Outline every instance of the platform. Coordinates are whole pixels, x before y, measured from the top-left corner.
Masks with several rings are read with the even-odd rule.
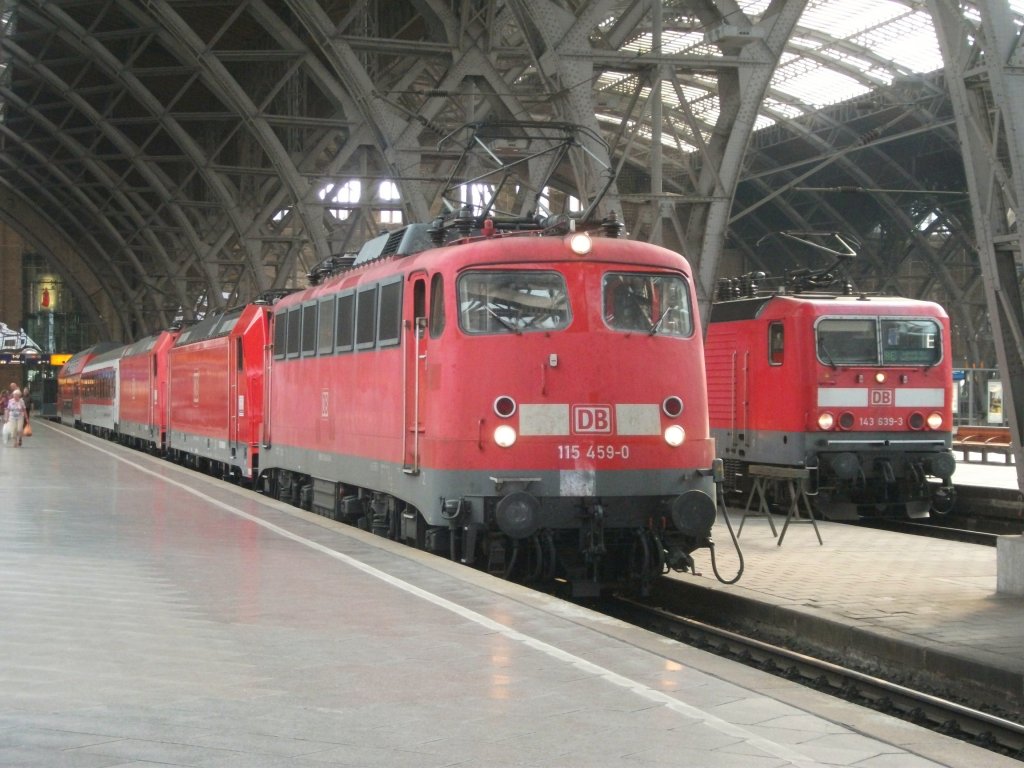
[[[997,594],[996,547],[962,543],[819,520],[822,545],[810,529],[791,530],[781,548],[766,519],[748,518],[739,540],[744,560],[744,572],[738,584],[722,585],[714,578],[707,549],[694,554],[701,577],[688,574],[672,577],[690,590],[683,598],[710,620],[713,614],[732,613],[777,639],[790,638],[810,652],[839,647],[845,659],[857,659],[867,669],[884,673],[896,666],[912,671],[908,681],[944,685],[951,692],[967,684],[978,696],[1004,708],[1024,713],[1024,598]],[[1005,488],[1015,477],[1015,467],[973,466],[955,476],[959,480]],[[713,532],[719,571],[726,580],[734,576],[739,564],[727,529],[720,518]],[[729,511],[736,530],[744,514],[741,499]],[[776,514],[776,526],[784,518]]]
[[[23,448],[0,447],[0,623],[0,766],[219,766],[225,768],[357,766],[712,766],[721,767],[840,766],[920,768],[1020,764],[857,707],[501,580],[309,514],[155,458],[40,421]],[[777,555],[800,553],[803,531],[795,531]],[[753,567],[745,591],[762,580]],[[841,538],[826,536],[826,552]],[[812,589],[801,600],[818,600]]]

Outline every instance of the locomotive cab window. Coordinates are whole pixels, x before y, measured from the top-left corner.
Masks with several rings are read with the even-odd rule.
[[[937,364],[941,358],[940,327],[934,320],[927,318],[824,318],[818,322],[816,335],[819,361],[828,365],[916,365],[929,366]]]
[[[924,365],[931,366],[937,364],[941,359],[940,328],[936,321],[925,318],[910,318],[898,319],[882,318],[880,323],[882,360],[883,365]]]
[[[460,276],[457,284],[460,324],[463,331],[470,334],[501,334],[559,330],[567,327],[572,319],[564,277],[560,273],[551,271],[495,271],[473,270]]]
[[[784,358],[784,327],[782,322],[770,322],[768,331],[769,364],[773,366],[779,366],[783,364]]]
[[[693,333],[693,318],[688,287],[684,280],[676,275],[645,273],[623,273],[613,272],[605,274],[602,289],[603,315],[607,326],[613,330],[634,331],[674,336],[687,337]]]
[[[848,365],[877,365],[879,359],[878,352],[877,321],[872,318],[824,318],[818,322],[816,334],[818,357],[821,362],[829,366]]]
[[[444,284],[442,274],[434,274],[431,280],[429,329],[431,338],[438,338],[443,333],[445,324]]]

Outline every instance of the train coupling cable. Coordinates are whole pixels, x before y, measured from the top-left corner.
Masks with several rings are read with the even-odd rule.
[[[716,496],[732,540],[739,562],[737,573],[733,578],[727,580],[719,573],[715,555],[715,545],[713,541],[709,543],[710,554],[712,569],[717,579],[723,584],[730,585],[738,582],[744,571],[744,560],[737,536],[731,524],[725,502],[723,486],[725,482],[716,479]]]

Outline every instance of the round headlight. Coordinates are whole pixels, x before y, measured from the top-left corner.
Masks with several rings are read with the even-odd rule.
[[[884,383],[886,379],[886,374],[880,371],[875,373],[875,379],[877,383]]]
[[[662,408],[664,414],[670,418],[677,418],[682,414],[684,407],[682,399],[677,396],[669,396],[663,401]]]
[[[915,430],[919,430],[923,429],[925,422],[924,416],[918,412],[914,412],[909,415],[908,422],[911,429]]]
[[[830,430],[834,425],[835,421],[834,417],[831,413],[825,412],[818,416],[818,425],[821,430]]]
[[[515,400],[508,396],[500,396],[494,400],[493,407],[495,414],[502,418],[509,418],[516,412],[517,406]]]
[[[494,432],[494,440],[497,445],[504,448],[511,447],[516,442],[517,436],[515,429],[511,425],[504,424],[497,427]]]
[[[943,426],[943,419],[941,414],[933,411],[927,418],[928,429],[937,430]]]
[[[855,421],[854,415],[850,412],[843,412],[839,418],[839,425],[841,430],[849,430],[853,428]]]
[[[676,447],[682,445],[685,440],[685,431],[681,425],[671,425],[665,429],[664,436],[665,441],[669,446]]]
[[[592,246],[592,242],[590,237],[586,232],[573,233],[569,238],[569,248],[574,254],[582,256],[588,254],[591,250]]]

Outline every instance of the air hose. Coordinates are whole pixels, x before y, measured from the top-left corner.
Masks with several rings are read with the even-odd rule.
[[[720,481],[715,482],[718,506],[721,510],[733,542],[739,561],[738,571],[734,577],[728,580],[722,577],[718,570],[715,555],[715,546],[713,541],[709,544],[712,569],[716,577],[721,583],[729,585],[734,584],[741,578],[744,568],[744,560],[737,536],[731,524],[726,507],[723,487],[724,483]]]

